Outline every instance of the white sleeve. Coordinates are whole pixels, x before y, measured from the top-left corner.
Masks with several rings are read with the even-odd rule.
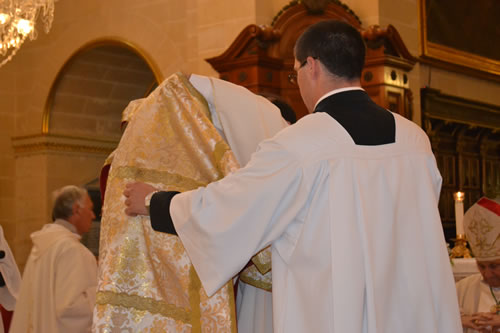
[[[247,166],[219,181],[210,184],[206,187],[176,195],[172,200],[170,212],[176,230],[199,276],[207,294],[211,295],[243,268],[253,255],[282,236],[290,224],[302,224],[310,186],[299,160],[276,142],[270,140],[262,143],[259,151],[254,154]]]

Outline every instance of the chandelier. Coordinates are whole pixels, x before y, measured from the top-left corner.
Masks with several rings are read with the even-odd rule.
[[[45,32],[48,33],[51,27],[54,16],[54,4],[56,0],[0,0],[0,68],[9,61],[17,52],[21,46],[28,37],[32,40],[36,39],[37,35],[37,31],[34,26],[39,18],[42,22]]]

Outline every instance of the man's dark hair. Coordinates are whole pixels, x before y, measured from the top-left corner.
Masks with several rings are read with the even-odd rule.
[[[365,53],[365,45],[363,39],[358,30],[349,24],[341,21],[333,20],[328,20],[319,22],[309,27],[298,39],[295,45],[295,58],[302,64],[310,56],[320,61],[330,73],[342,78],[349,79],[353,79],[360,78],[364,63]]]

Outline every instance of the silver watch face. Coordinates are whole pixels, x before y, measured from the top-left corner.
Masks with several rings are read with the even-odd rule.
[[[154,194],[158,192],[157,191],[153,191],[155,192],[152,192],[147,195],[146,194],[145,201],[145,205],[148,209],[149,208],[151,199]]]

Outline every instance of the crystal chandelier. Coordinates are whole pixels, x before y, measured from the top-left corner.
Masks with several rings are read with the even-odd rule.
[[[51,27],[54,16],[54,4],[56,0],[0,0],[0,67],[7,63],[16,54],[20,47],[28,37],[32,40],[36,39],[37,35],[37,31],[35,25],[39,17],[42,22],[45,32],[48,33]]]

